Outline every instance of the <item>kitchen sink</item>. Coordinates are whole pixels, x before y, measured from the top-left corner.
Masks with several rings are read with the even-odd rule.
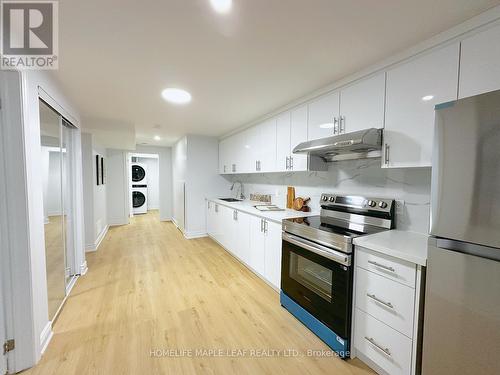
[[[231,198],[218,198],[221,200],[228,202],[239,202],[243,201],[241,199]]]

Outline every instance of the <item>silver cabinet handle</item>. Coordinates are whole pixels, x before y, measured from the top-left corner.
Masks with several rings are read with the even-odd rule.
[[[341,134],[345,132],[345,116],[340,116],[339,119],[339,134]]]
[[[263,226],[264,228],[264,222],[262,218],[261,221],[261,228],[260,229],[262,233],[264,231]]]
[[[338,125],[339,121],[337,117],[334,117],[333,122],[334,126],[333,129],[334,135],[338,134]]]
[[[287,155],[286,160],[286,170],[289,170],[290,167],[289,160],[290,159]]]
[[[369,260],[368,263],[380,268],[387,270],[391,272],[395,272],[395,269],[392,267],[381,264],[375,261],[373,261]]]
[[[233,218],[236,222],[238,219],[238,211],[234,210],[233,213]]]
[[[215,204],[215,212],[218,213],[218,206],[219,205]]]
[[[258,164],[258,170],[261,171],[261,162],[259,159]]]
[[[384,164],[387,165],[389,164],[389,155],[390,147],[386,142],[384,152]]]
[[[264,224],[264,233],[267,234],[268,230],[268,224],[267,220],[263,220]]]
[[[224,165],[223,168],[223,172],[226,173],[226,165]]]
[[[293,158],[294,157],[290,156],[290,170],[293,170]]]
[[[207,207],[210,211],[210,201],[207,201]]]
[[[236,172],[236,164],[232,164],[232,171],[233,173]]]
[[[369,337],[365,336],[365,339],[371,344],[388,356],[391,356],[391,353],[389,349],[387,348],[385,348],[377,343],[372,337]]]
[[[391,302],[386,302],[380,299],[374,294],[366,293],[367,296],[375,301],[392,309],[394,309],[394,307]]]

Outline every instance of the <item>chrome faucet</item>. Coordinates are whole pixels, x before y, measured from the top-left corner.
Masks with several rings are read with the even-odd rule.
[[[240,199],[244,200],[246,198],[244,194],[244,186],[242,182],[240,181],[234,181],[230,189],[232,192],[234,189],[236,184],[239,184],[240,190],[239,188],[239,195],[238,193],[236,194],[236,198],[238,198],[238,194]]]

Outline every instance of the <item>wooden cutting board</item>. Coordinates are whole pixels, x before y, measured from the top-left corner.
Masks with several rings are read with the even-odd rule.
[[[290,186],[287,189],[287,208],[292,209],[293,207],[293,203],[295,199],[295,188]]]

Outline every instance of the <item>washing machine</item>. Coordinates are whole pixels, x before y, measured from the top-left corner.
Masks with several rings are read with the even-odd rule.
[[[147,166],[144,164],[136,163],[132,163],[131,166],[131,174],[132,184],[136,184],[147,185]]]
[[[134,215],[137,214],[147,214],[147,185],[143,185],[133,184],[132,187],[132,195],[133,211]]]

